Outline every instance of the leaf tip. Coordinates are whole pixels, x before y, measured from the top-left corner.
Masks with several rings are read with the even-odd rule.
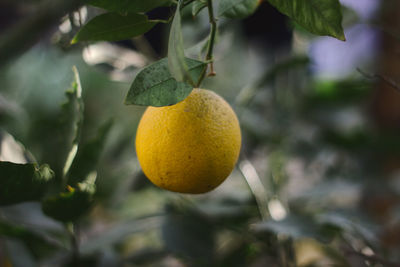
[[[73,45],[77,43],[78,43],[78,39],[76,35],[70,42],[71,45]]]
[[[347,41],[344,32],[340,32],[340,33],[328,35],[338,40],[345,42]]]
[[[344,32],[342,29],[341,31],[336,33],[334,37],[339,40],[344,42],[346,41],[346,37]]]
[[[132,105],[135,103],[131,103],[133,102],[127,98],[129,97],[126,97],[123,103],[125,105]]]

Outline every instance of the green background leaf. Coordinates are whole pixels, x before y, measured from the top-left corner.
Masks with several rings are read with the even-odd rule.
[[[110,11],[121,12],[133,12],[131,13],[147,12],[153,9],[158,7],[167,6],[171,5],[173,1],[169,0],[89,0],[88,4],[102,8]]]
[[[193,88],[194,87],[183,82],[177,82],[172,76],[168,68],[168,59],[165,58],[148,66],[139,72],[131,86],[125,101],[126,104],[157,106],[163,106],[175,104],[183,100],[189,95]],[[185,58],[191,76],[194,81],[198,81],[202,73],[207,65],[203,62],[187,58]]]
[[[95,170],[103,149],[109,132],[113,123],[111,119],[101,126],[98,131],[97,136],[85,144],[80,146],[69,171],[67,175],[68,179],[68,185],[74,186],[79,183],[85,180],[89,173]]]
[[[48,165],[43,165],[39,167],[35,164],[19,164],[8,162],[0,162],[0,205],[8,205],[28,201],[33,201],[40,200],[44,194],[48,183],[54,176],[54,172],[50,169]]]
[[[345,40],[345,37],[342,26],[342,19],[341,6],[338,0],[306,0],[308,1],[300,0],[270,0],[268,1],[281,12],[291,18],[307,30],[314,34],[331,36],[343,41]]]
[[[207,7],[207,2],[204,0],[198,0],[194,2],[192,6],[192,14],[193,16],[197,16],[197,15],[203,8]]]
[[[169,38],[168,47],[168,63],[169,69],[173,77],[179,82],[189,82],[190,84],[194,84],[192,80],[189,73],[187,64],[185,60],[183,39],[182,32],[181,23],[180,4],[178,4],[171,27]]]
[[[82,131],[84,111],[84,105],[82,97],[82,88],[78,70],[73,66],[74,77],[74,81],[72,84],[72,88],[66,92],[66,94],[68,101],[62,105],[62,109],[60,117],[60,125],[58,137],[58,142],[60,153],[62,156],[62,161],[57,163],[55,171],[56,171],[56,175],[64,176],[76,154]]]
[[[139,14],[129,14],[125,16],[115,13],[108,13],[97,16],[84,25],[71,42],[72,44],[82,41],[116,41],[129,39],[146,33],[159,22],[148,20],[147,15]]]
[[[91,207],[93,203],[93,196],[95,192],[95,184],[96,173],[94,173],[94,177],[92,179],[92,175],[89,175],[86,180],[82,183],[77,184],[76,188],[69,187],[69,192],[63,192],[57,195],[46,198],[42,203],[42,208],[44,213],[50,217],[62,222],[74,222],[80,217],[86,214]]]
[[[218,13],[219,16],[223,16],[229,18],[244,18],[249,16],[254,13],[257,8],[258,4],[258,0],[220,0],[219,4]]]

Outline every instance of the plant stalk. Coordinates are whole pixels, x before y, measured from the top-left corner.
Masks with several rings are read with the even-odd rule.
[[[206,61],[212,60],[213,58],[213,51],[216,33],[217,26],[215,16],[214,18],[214,14],[212,0],[207,0],[208,11],[210,23],[211,24],[210,35],[208,46],[207,50]],[[213,63],[211,61],[210,65],[211,67],[211,73],[213,73],[213,66],[212,68]]]
[[[207,76],[215,76],[215,74],[213,64],[213,51],[215,40],[217,28],[216,20],[214,14],[213,5],[212,0],[207,0],[207,4],[209,17],[210,27],[210,33],[208,43],[206,56],[205,60],[206,62],[210,62],[210,72]],[[206,76],[207,68],[203,71],[203,72],[197,84],[198,88],[205,77]]]

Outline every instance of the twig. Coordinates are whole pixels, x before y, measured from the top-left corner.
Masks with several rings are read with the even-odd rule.
[[[215,19],[213,7],[212,0],[207,0],[207,4],[209,17],[210,25],[210,32],[205,61],[208,61],[210,65],[210,72],[207,76],[215,76],[215,74],[213,64],[213,51],[215,40],[217,28],[216,19]],[[198,83],[197,86],[198,87],[206,76],[207,69],[205,69],[201,75]]]
[[[392,88],[396,90],[400,93],[400,85],[397,83],[392,79],[383,75],[374,73],[372,74],[367,73],[363,71],[359,68],[357,68],[357,70],[360,74],[369,79],[378,79],[386,83],[392,87]]]
[[[211,26],[210,33],[210,37],[207,50],[206,59],[207,61],[213,59],[213,51],[217,27],[216,22],[214,15],[212,0],[207,0],[207,2],[209,18]],[[213,74],[216,75],[213,72],[213,62],[211,62],[210,65],[211,69],[211,73],[209,74]]]

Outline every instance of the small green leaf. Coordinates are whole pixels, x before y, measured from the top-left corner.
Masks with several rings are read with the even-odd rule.
[[[66,92],[66,94],[68,101],[62,105],[61,121],[62,125],[60,129],[61,129],[61,140],[64,144],[61,147],[66,149],[63,151],[61,150],[63,154],[63,169],[62,173],[63,177],[66,175],[76,154],[81,135],[83,123],[84,104],[82,98],[82,88],[80,79],[78,71],[74,65],[73,69],[74,75],[74,81],[71,89]]]
[[[45,192],[48,183],[54,176],[54,172],[50,169],[48,165],[43,165],[39,167],[35,164],[20,164],[8,162],[0,162],[0,205],[9,205],[27,201],[36,201],[41,199]]]
[[[78,183],[82,182],[91,172],[95,170],[105,143],[108,134],[110,130],[113,123],[112,120],[108,120],[104,125],[102,125],[98,131],[97,136],[86,144],[80,146],[77,152],[76,156],[73,161],[70,169],[67,175],[69,185],[74,186]]]
[[[142,14],[129,14],[125,16],[115,13],[107,13],[97,16],[84,25],[81,29],[75,36],[71,42],[73,44],[82,41],[116,41],[129,39],[141,35],[145,33],[155,26],[159,22],[148,20],[147,16]]]
[[[325,35],[334,37],[345,42],[345,37],[342,26],[342,19],[341,6],[339,0],[306,0],[308,1],[300,0],[269,0],[270,4],[274,6],[282,13],[288,16],[311,33],[319,35]]]
[[[219,16],[223,16],[229,18],[244,18],[249,16],[254,13],[258,6],[258,0],[220,0],[219,4],[218,13]]]
[[[172,0],[88,0],[88,4],[108,10],[108,11],[121,12],[141,13],[150,11],[158,7],[166,6],[170,6],[173,2]]]
[[[172,76],[168,68],[168,59],[164,58],[148,66],[139,72],[132,84],[127,96],[125,100],[125,104],[145,105],[156,106],[163,106],[175,104],[185,99],[189,95],[193,88],[194,87],[183,82],[177,82]],[[186,63],[191,76],[194,81],[198,82],[202,73],[207,66],[204,62],[186,58]]]
[[[180,5],[181,1],[179,1],[174,17],[171,27],[169,38],[168,47],[168,64],[170,72],[175,79],[179,82],[187,82],[193,85],[194,84],[189,73],[187,64],[185,60],[183,38],[181,26],[181,22]]]
[[[194,17],[198,15],[198,14],[203,8],[207,7],[207,2],[204,0],[198,0],[194,2],[192,6],[192,14]]]
[[[78,183],[76,187],[67,186],[68,191],[59,194],[55,196],[49,197],[42,202],[42,209],[45,214],[59,221],[64,222],[71,222],[75,221],[82,216],[86,214],[92,206],[93,202],[93,196],[95,192],[95,188],[96,172],[89,174],[85,181],[81,183]]]

